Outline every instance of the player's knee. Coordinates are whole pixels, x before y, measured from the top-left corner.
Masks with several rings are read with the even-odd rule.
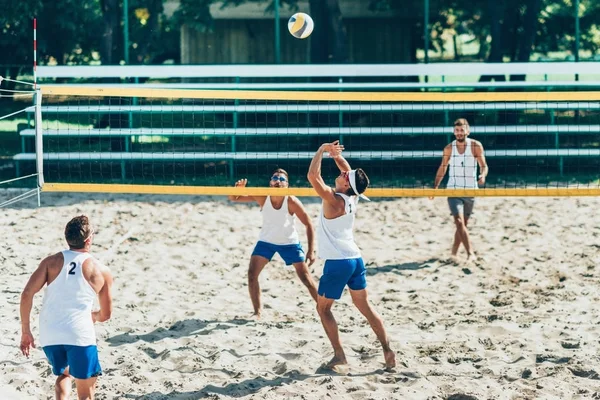
[[[369,301],[365,298],[352,298],[353,305],[362,312],[369,311],[370,309],[370,305]]]
[[[321,315],[325,314],[327,312],[325,307],[324,307],[321,305],[317,304],[316,309],[318,314]]]
[[[321,315],[325,314],[330,312],[331,308],[331,305],[327,303],[317,301],[317,306],[316,306],[318,314]]]
[[[55,384],[57,388],[58,390],[58,388],[64,380],[69,379],[70,377],[66,375],[61,375],[56,378]]]
[[[455,225],[459,228],[461,228],[466,225],[465,224],[464,218],[460,213],[458,216],[457,214],[454,218]]]
[[[248,271],[248,280],[251,281],[257,281],[260,273],[260,269],[258,268],[253,268],[251,265]]]

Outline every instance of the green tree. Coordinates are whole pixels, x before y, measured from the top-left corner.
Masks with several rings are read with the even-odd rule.
[[[0,36],[0,54],[4,55],[3,59],[7,70],[0,72],[7,77],[15,79],[24,67],[32,68],[33,64],[33,18],[42,8],[41,0],[25,0],[15,3],[9,0],[0,0],[0,6],[3,11],[0,14],[0,25],[2,28],[2,33]],[[14,85],[12,82],[6,81],[2,83],[2,88],[13,89]]]
[[[180,59],[179,41],[180,39],[180,26],[174,18],[167,18],[164,13],[163,4],[163,0],[129,0],[129,42],[130,64],[160,64],[167,60],[173,60],[178,63]],[[125,54],[122,50],[120,54]]]
[[[544,55],[550,52],[567,52],[574,55],[575,51],[575,16],[574,1],[568,0],[556,0],[552,1],[545,1],[539,17],[540,21],[538,32],[536,50]],[[598,54],[600,50],[600,3],[596,0],[581,0],[579,12],[580,20],[581,39],[580,44],[580,51],[584,53]]]

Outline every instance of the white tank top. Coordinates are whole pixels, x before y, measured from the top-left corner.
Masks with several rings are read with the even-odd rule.
[[[62,269],[57,277],[46,288],[42,307],[39,318],[40,330],[40,346],[61,345],[70,345],[83,346],[96,345],[96,337],[91,314],[94,301],[97,294],[82,274],[82,263],[92,256],[88,253],[65,250],[63,251],[64,263]]]
[[[296,219],[295,215],[290,215],[288,208],[288,197],[285,195],[282,205],[280,209],[275,209],[271,202],[270,196],[267,196],[261,211],[263,219],[262,227],[259,236],[259,240],[269,243],[278,245],[299,244],[299,237],[295,226]]]
[[[449,178],[447,186],[448,189],[478,189],[477,178],[477,161],[472,152],[471,139],[466,138],[466,144],[464,154],[459,154],[456,142],[456,140],[452,142],[452,151],[449,163]]]
[[[326,219],[322,207],[319,219],[318,236],[318,254],[321,259],[328,260],[351,259],[360,258],[361,254],[360,250],[354,241],[353,232],[353,228],[358,201],[358,197],[354,196],[350,197],[341,193],[335,193],[344,199],[345,205],[345,214],[339,217],[332,219]]]

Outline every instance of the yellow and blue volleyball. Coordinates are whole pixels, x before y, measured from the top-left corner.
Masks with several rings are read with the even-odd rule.
[[[302,13],[296,13],[289,19],[288,24],[288,29],[291,34],[295,37],[301,39],[307,38],[312,32],[314,27],[314,23],[312,19],[308,14]]]

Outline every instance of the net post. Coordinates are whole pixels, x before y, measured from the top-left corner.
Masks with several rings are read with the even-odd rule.
[[[41,89],[37,88],[34,95],[35,101],[35,144],[36,160],[37,178],[37,182],[38,190],[42,188],[44,184],[43,163],[43,140],[42,117],[42,94]]]
[[[37,89],[37,18],[33,18],[33,71],[34,89]]]

